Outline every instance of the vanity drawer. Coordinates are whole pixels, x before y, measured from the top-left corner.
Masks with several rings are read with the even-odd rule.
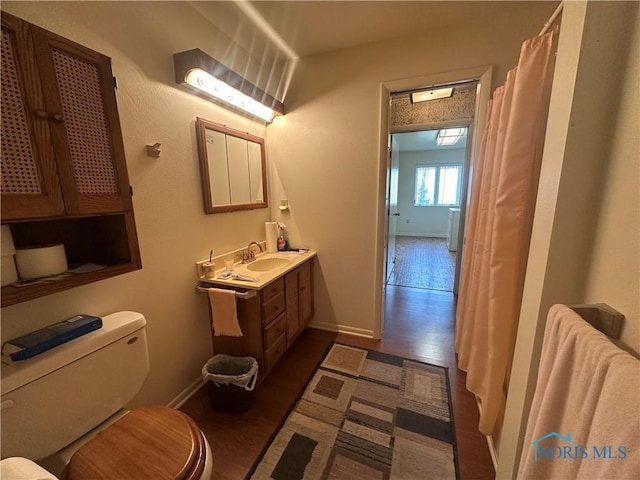
[[[282,291],[262,304],[262,324],[263,326],[268,324],[285,310],[285,296],[284,291]]]
[[[284,277],[281,277],[265,287],[261,290],[262,302],[264,302],[271,298],[278,293],[284,290],[285,286]]]
[[[264,334],[263,336],[264,348],[266,350],[270,348],[286,330],[286,313],[283,313],[264,328]]]
[[[266,371],[269,371],[277,362],[286,351],[286,336],[283,331],[283,333],[275,342],[270,348],[265,351],[265,359]]]

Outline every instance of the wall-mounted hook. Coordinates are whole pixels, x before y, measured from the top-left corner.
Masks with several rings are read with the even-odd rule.
[[[156,144],[146,146],[147,154],[148,156],[153,157],[160,157],[160,153],[161,153],[160,149],[161,145],[160,143],[154,143]]]

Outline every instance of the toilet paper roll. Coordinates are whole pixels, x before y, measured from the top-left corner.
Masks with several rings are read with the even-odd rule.
[[[25,248],[18,248],[16,251],[16,264],[19,278],[25,280],[55,275],[65,272],[68,268],[64,246],[63,244],[51,244],[49,245],[42,245]]]
[[[15,248],[10,227],[9,225],[2,225],[1,230],[1,243],[0,247],[1,255],[4,256],[13,255],[15,252]]]
[[[1,256],[1,286],[5,286],[13,283],[17,281],[18,277],[16,269],[14,255]]]
[[[278,229],[277,222],[265,222],[266,246],[266,251],[270,253],[277,252],[277,245]]]

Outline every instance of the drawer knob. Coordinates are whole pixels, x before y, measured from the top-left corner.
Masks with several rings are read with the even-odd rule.
[[[300,291],[302,292],[306,290],[306,288],[307,287],[303,286],[301,288],[300,286]]]

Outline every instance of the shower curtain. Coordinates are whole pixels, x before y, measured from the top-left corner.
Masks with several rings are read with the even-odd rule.
[[[544,107],[546,78],[554,35],[550,33],[526,41],[522,45],[518,66],[508,73],[506,83],[495,91],[489,105],[486,124],[478,156],[473,165],[471,196],[462,262],[461,279],[456,317],[456,351],[458,355],[459,368],[467,372],[467,388],[479,398],[481,411],[479,429],[485,435],[492,435],[506,403],[506,390],[512,358],[522,293],[539,170],[539,157]]]

